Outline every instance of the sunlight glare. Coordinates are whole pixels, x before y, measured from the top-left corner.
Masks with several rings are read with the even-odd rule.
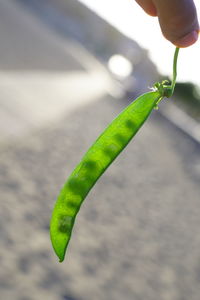
[[[172,60],[174,49],[173,45],[163,37],[156,17],[149,17],[134,0],[94,0],[79,0],[81,1],[113,25],[124,34],[136,41],[142,47],[148,50],[150,57],[155,64],[158,70],[162,75],[171,76],[172,70]],[[200,84],[200,62],[199,58],[200,48],[200,42],[198,42],[191,47],[187,48],[181,50],[178,65],[178,81],[190,81],[197,84]],[[200,5],[199,1],[196,1],[197,9],[200,16]]]
[[[108,62],[108,66],[111,72],[115,75],[123,78],[128,77],[131,73],[133,69],[133,67],[130,61],[121,55],[117,54],[111,57]]]

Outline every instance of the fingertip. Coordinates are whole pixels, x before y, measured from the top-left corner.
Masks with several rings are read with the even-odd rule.
[[[198,29],[199,30],[195,30],[191,32],[180,38],[174,42],[172,43],[176,46],[180,48],[184,48],[188,47],[192,45],[197,41],[199,36],[200,30]]]
[[[157,15],[157,11],[155,6],[153,5],[149,7],[148,6],[148,10],[146,10],[147,14],[148,14],[153,17],[156,17]]]
[[[157,16],[157,11],[156,7],[153,3],[152,0],[136,0],[136,1],[143,9],[147,14],[154,17]]]
[[[148,14],[153,17],[157,17],[157,11],[156,10],[154,11],[149,11]]]

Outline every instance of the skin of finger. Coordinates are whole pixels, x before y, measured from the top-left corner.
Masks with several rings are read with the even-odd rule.
[[[144,10],[145,12],[151,16],[157,16],[157,11],[155,6],[152,1],[153,0],[135,0]]]
[[[162,32],[165,37],[173,43],[174,43],[181,38],[185,36],[189,33],[195,30],[198,31],[199,29],[197,14],[194,2],[191,0],[152,0],[156,8]]]

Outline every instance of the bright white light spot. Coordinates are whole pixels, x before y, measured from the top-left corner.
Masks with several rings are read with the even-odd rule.
[[[117,54],[111,57],[108,62],[108,66],[111,72],[115,75],[123,78],[128,77],[131,73],[133,69],[133,67],[130,61],[121,55]]]

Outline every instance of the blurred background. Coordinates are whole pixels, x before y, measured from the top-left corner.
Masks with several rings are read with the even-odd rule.
[[[199,43],[187,49],[181,50],[178,65],[178,82],[174,96],[161,102],[158,112],[154,111],[148,121],[130,144],[109,168],[89,194],[78,215],[65,261],[60,264],[52,249],[49,237],[49,221],[56,198],[61,187],[86,150],[112,119],[138,95],[147,91],[157,81],[171,76],[174,47],[162,37],[156,18],[150,18],[132,1],[115,1],[37,0],[0,0],[0,191],[0,261],[0,299],[31,300],[47,299],[52,300],[142,300],[199,300],[200,268],[200,187],[200,124]]]

